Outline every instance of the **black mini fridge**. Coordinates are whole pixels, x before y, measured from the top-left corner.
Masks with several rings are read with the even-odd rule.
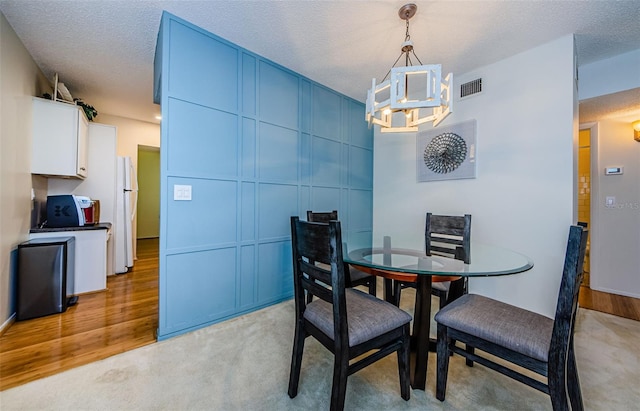
[[[16,314],[17,320],[24,320],[66,311],[67,307],[77,302],[77,297],[73,297],[75,270],[75,237],[61,237],[59,238],[50,238],[34,239],[18,245],[17,310]]]

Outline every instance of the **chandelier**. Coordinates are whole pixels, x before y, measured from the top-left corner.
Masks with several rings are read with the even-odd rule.
[[[409,32],[409,19],[415,15],[418,7],[414,4],[406,4],[400,8],[398,13],[400,18],[406,21],[406,31],[405,40],[402,44],[401,53],[380,84],[376,84],[376,78],[372,79],[372,88],[368,90],[366,104],[366,119],[370,127],[374,124],[381,126],[381,132],[417,132],[420,124],[433,122],[434,128],[452,112],[452,100],[451,89],[453,82],[453,76],[451,72],[442,80],[441,64],[423,65],[415,53]],[[405,66],[395,67],[404,54]],[[420,65],[413,65],[412,56],[416,59]]]

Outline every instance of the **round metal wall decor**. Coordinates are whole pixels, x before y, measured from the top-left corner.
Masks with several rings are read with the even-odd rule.
[[[425,165],[432,171],[436,173],[443,174],[450,173],[459,167],[465,159],[467,154],[467,146],[463,138],[454,133],[448,132],[434,137],[430,143],[425,148],[423,157]]]

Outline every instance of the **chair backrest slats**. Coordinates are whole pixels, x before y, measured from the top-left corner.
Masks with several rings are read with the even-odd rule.
[[[348,332],[346,318],[345,278],[345,264],[343,260],[342,240],[340,222],[335,220],[324,223],[302,221],[296,216],[291,216],[292,252],[294,284],[294,294],[296,309],[296,317],[299,321],[306,308],[306,298],[304,290],[333,305],[334,328],[335,342],[336,346],[348,346]],[[318,263],[326,264],[323,268]]]
[[[462,239],[460,238],[454,238],[441,236],[436,234],[437,233],[432,233],[431,236],[431,243],[436,242],[445,244],[462,245],[463,243]],[[453,249],[456,247],[451,247],[448,249]]]
[[[437,254],[461,260],[468,264],[470,261],[470,241],[471,215],[467,214],[460,216],[434,215],[428,212],[426,216],[425,235],[425,246],[427,255]]]
[[[309,292],[327,302],[332,303],[333,295],[331,289],[328,288],[303,276],[301,279],[302,287]]]
[[[550,366],[563,366],[567,359],[567,350],[574,332],[580,286],[583,278],[583,265],[587,242],[588,230],[577,225],[571,226],[566,251],[563,271],[557,303],[552,338],[549,351],[549,360]]]
[[[301,263],[300,268],[303,273],[308,275],[312,279],[323,283],[329,285],[331,284],[331,275],[330,266],[324,265],[329,268],[327,269],[320,266],[311,264],[308,262],[303,260]]]
[[[298,235],[298,245],[301,251],[304,250],[304,257],[306,257],[308,261],[322,263],[329,265],[330,261],[331,251],[329,246],[330,240],[328,228],[324,230],[301,230]],[[321,226],[327,226],[326,224],[318,223],[309,223]]]
[[[432,245],[431,243],[430,250],[431,254],[440,253],[440,254],[444,254],[449,257],[455,254],[456,250],[456,247],[444,247],[436,245],[435,246],[432,239]]]
[[[337,210],[333,210],[330,212],[314,212],[308,209],[307,214],[307,221],[314,222],[327,223],[332,220],[338,220],[338,214]]]

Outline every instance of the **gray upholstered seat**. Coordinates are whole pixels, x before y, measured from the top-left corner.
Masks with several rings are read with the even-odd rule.
[[[391,304],[356,289],[346,289],[345,293],[347,310],[347,318],[349,341],[349,346],[352,347],[409,323],[412,319],[409,314]],[[334,338],[333,307],[330,303],[317,299],[308,304],[304,313],[304,318],[318,328],[332,339]]]
[[[466,294],[443,308],[435,315],[435,321],[441,324],[478,337],[536,359],[546,362],[553,330],[554,321],[548,317],[475,294]]]

